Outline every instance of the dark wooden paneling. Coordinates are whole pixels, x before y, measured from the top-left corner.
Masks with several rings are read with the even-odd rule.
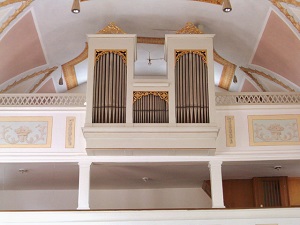
[[[296,177],[290,177],[292,178],[288,178],[288,190],[289,194],[290,206],[295,207],[297,206],[298,208],[300,205],[300,178]]]
[[[254,203],[253,188],[252,179],[239,179],[235,180],[223,180],[223,185],[224,203],[226,208],[252,208],[255,206]]]

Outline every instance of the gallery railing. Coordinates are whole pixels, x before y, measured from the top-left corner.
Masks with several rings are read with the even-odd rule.
[[[52,107],[84,107],[86,100],[86,95],[81,93],[77,93],[67,94],[63,93],[59,94],[46,93],[48,94],[0,94],[0,107],[10,107],[14,106],[29,107],[45,106]],[[251,105],[284,104],[295,105],[300,104],[300,93],[294,92],[264,92],[260,93],[238,92],[216,92],[216,106],[237,105]]]

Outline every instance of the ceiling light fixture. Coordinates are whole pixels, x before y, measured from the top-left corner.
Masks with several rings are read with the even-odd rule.
[[[223,0],[223,11],[227,13],[227,12],[231,12],[232,11],[232,7],[230,1],[231,0]]]
[[[238,81],[236,75],[234,75],[233,79],[233,83],[237,83]]]
[[[26,173],[29,171],[27,169],[20,169],[18,170],[21,174]]]
[[[78,14],[80,11],[80,5],[79,0],[74,0],[73,3],[71,11],[75,14]]]
[[[63,72],[61,70],[61,77],[59,79],[59,85],[63,85],[64,84],[62,74]]]

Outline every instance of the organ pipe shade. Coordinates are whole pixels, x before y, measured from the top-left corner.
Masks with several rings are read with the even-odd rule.
[[[127,68],[126,63],[121,56],[113,52],[107,52],[98,58],[95,63],[94,71],[93,94],[93,100],[92,123],[126,123],[126,99],[127,77]]]
[[[208,80],[208,71],[206,62],[203,59],[201,55],[191,52],[189,52],[179,57],[176,64],[175,69],[175,87],[176,121],[178,123],[209,123],[209,103]]]

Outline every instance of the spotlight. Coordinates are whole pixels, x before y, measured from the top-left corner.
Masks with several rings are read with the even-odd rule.
[[[78,14],[80,11],[80,5],[79,0],[74,0],[73,3],[71,11],[75,14]]]
[[[223,11],[227,13],[227,12],[231,12],[232,10],[232,9],[231,5],[230,0],[223,0]]]

